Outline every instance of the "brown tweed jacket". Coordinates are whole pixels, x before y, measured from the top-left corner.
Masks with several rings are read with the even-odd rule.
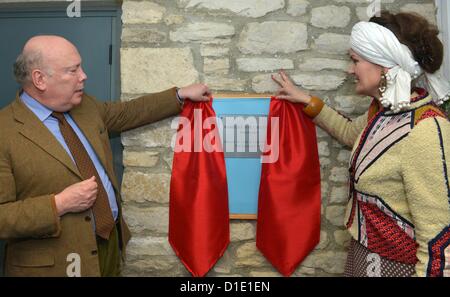
[[[70,185],[82,181],[80,174],[67,153],[47,128],[21,101],[18,96],[12,103],[0,111],[0,239],[7,240],[5,271],[7,276],[66,276],[69,254],[76,253],[80,256],[81,276],[100,276],[95,234],[89,219],[90,210],[79,213],[70,213],[58,218],[53,196]],[[120,132],[153,122],[178,113],[181,109],[174,88],[160,93],[147,95],[128,102],[102,103],[89,96],[85,95],[80,105],[69,112],[93,147],[105,169],[115,189],[119,207],[120,244],[124,255],[126,245],[131,236],[130,232],[123,218],[120,203],[119,187],[113,168],[112,153],[107,132]]]

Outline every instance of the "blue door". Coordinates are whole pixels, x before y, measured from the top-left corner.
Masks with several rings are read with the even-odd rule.
[[[88,77],[85,87],[86,92],[97,97],[97,99],[105,101],[114,100],[119,97],[120,86],[119,81],[119,61],[118,54],[120,46],[120,8],[116,6],[89,7],[82,2],[81,17],[69,18],[66,13],[66,4],[62,5],[49,4],[45,7],[34,7],[30,4],[20,7],[6,7],[0,6],[0,35],[2,39],[0,46],[0,79],[1,83],[0,94],[0,109],[14,100],[19,85],[14,80],[12,68],[16,58],[21,51],[25,42],[34,35],[53,34],[63,36],[72,42],[78,49],[83,60],[82,65],[84,70]],[[123,170],[122,163],[122,148],[119,135],[111,136],[114,155],[115,168],[120,181]],[[3,275],[4,243],[0,241],[0,275]]]

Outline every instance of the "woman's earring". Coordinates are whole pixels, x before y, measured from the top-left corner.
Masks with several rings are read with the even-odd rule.
[[[387,108],[390,106],[390,102],[384,97],[384,94],[387,89],[388,79],[386,74],[385,74],[383,70],[381,73],[381,78],[378,90],[379,90],[380,94],[380,101],[382,105],[386,108]]]
[[[378,90],[379,90],[381,97],[385,96],[384,95],[385,90],[386,92],[387,86],[387,78],[385,73],[383,72],[382,71],[381,78]]]

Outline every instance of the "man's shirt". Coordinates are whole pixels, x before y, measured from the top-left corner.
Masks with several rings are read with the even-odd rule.
[[[73,129],[85,148],[95,167],[101,180],[105,190],[108,196],[109,204],[111,208],[114,220],[117,220],[118,214],[118,207],[114,190],[111,182],[97,155],[87,139],[74,121],[68,113],[64,113],[64,115],[69,124]],[[74,159],[68,147],[60,130],[58,120],[50,115],[54,112],[30,96],[24,91],[20,96],[22,101],[38,118],[49,130],[55,137],[63,147],[75,164]]]

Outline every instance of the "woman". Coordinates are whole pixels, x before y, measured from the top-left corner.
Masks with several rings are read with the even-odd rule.
[[[280,78],[272,77],[280,86],[277,98],[305,104],[304,111],[315,123],[342,143],[353,148],[350,164],[350,191],[345,224],[352,236],[345,272],[346,276],[450,276],[450,189],[449,185],[450,167],[450,122],[438,105],[447,99],[450,92],[450,86],[439,73],[443,59],[443,46],[437,37],[439,31],[420,16],[406,13],[394,14],[382,12],[380,17],[374,17],[368,22],[360,22],[352,29],[350,57],[353,62],[348,72],[356,77],[356,93],[373,97],[373,102],[366,114],[354,120],[347,119],[323,103],[321,99],[309,95],[294,85],[284,72],[280,72]],[[411,88],[412,82],[419,84],[421,79],[428,89]]]

